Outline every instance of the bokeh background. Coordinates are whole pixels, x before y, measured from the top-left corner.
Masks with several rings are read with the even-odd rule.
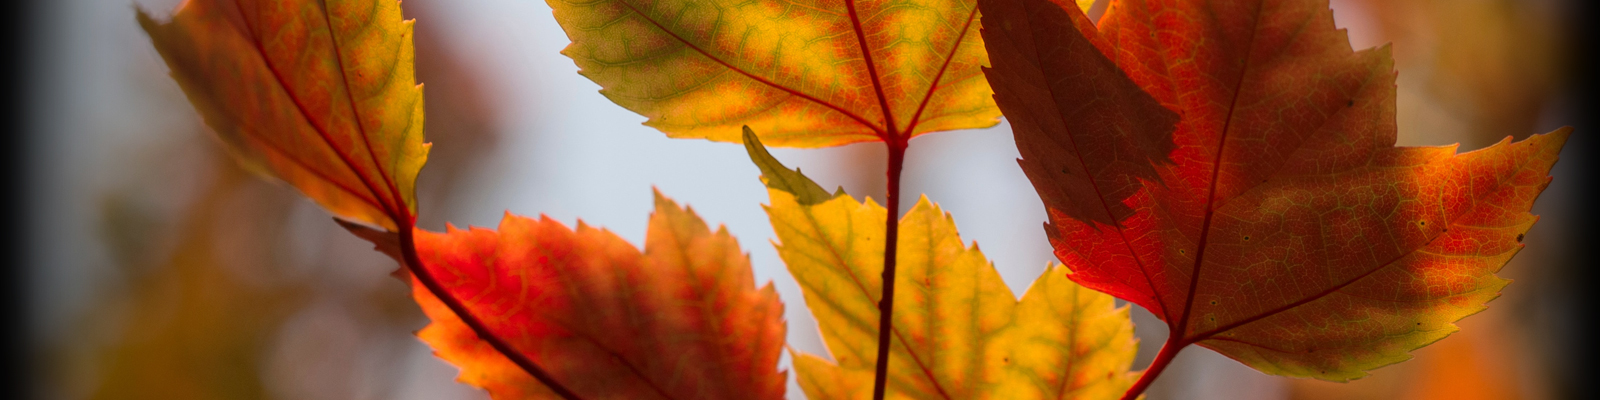
[[[236,167],[209,134],[134,20],[135,8],[166,16],[179,0],[59,0],[19,3],[10,9],[15,133],[0,145],[11,152],[15,262],[7,267],[21,327],[10,358],[24,371],[10,377],[27,398],[58,399],[486,399],[484,392],[452,382],[456,371],[409,334],[427,324],[400,282],[387,275],[396,265],[332,224],[328,215],[284,185],[259,180]],[[1588,53],[1578,37],[1588,5],[1582,0],[1332,0],[1335,16],[1357,49],[1392,43],[1398,71],[1400,145],[1462,144],[1464,151],[1570,124],[1578,129],[1552,173],[1556,178],[1533,210],[1545,218],[1528,234],[1527,247],[1500,274],[1516,280],[1487,311],[1462,321],[1463,331],[1416,353],[1416,360],[1376,370],[1371,377],[1344,384],[1266,376],[1198,346],[1185,351],[1149,392],[1149,399],[1570,399],[1592,390],[1588,363],[1592,272],[1591,173],[1596,153]],[[640,124],[644,119],[607,101],[560,51],[568,40],[539,0],[406,0],[405,13],[416,19],[417,79],[426,84],[427,136],[436,145],[419,185],[423,227],[494,226],[505,211],[604,226],[641,244],[653,187],[695,208],[708,222],[725,224],[750,254],[758,282],[774,281],[785,303],[790,345],[803,352],[826,353],[797,287],[774,253],[758,172],[738,144],[670,139]],[[1009,127],[1004,122],[992,129],[936,133],[913,140],[905,171],[906,208],[922,192],[954,215],[965,239],[980,243],[1014,292],[1021,293],[1053,258],[1041,230],[1044,209],[1018,167]],[[775,155],[824,184],[882,200],[884,151],[878,143],[817,150],[776,149]],[[1146,366],[1167,333],[1153,316],[1134,307],[1138,334],[1145,345],[1134,368]],[[790,398],[804,398],[791,382]]]

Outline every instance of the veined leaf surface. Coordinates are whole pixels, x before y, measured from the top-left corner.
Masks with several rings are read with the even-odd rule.
[[[963,243],[950,216],[924,197],[900,220],[899,261],[888,389],[891,398],[930,399],[1095,399],[1122,393],[1132,382],[1128,369],[1136,350],[1126,308],[1114,309],[1111,296],[1086,290],[1067,280],[1062,268],[1049,268],[1019,303],[978,248]],[[771,204],[766,209],[779,238],[778,252],[799,283],[835,363],[808,354],[794,354],[800,385],[811,399],[857,399],[870,397],[875,365],[878,311],[886,210],[871,200],[861,202],[840,191],[829,199],[818,185],[795,170],[786,169],[767,153],[754,134],[746,133],[746,143],[768,186]]]
[[[976,31],[978,17],[974,0],[810,0],[788,1],[677,0],[603,0],[595,1],[547,0],[572,42],[565,52],[611,101],[649,118],[646,124],[673,136],[739,142],[741,124],[752,127],[774,146],[820,147],[875,140],[903,140],[927,132],[992,126],[999,116],[978,66],[985,63],[984,49]]]
[[[423,141],[423,106],[421,89],[413,77],[412,21],[403,20],[397,0],[242,0],[238,1],[190,0],[178,8],[169,22],[159,23],[140,10],[138,20],[170,67],[172,75],[207,122],[240,161],[253,170],[282,178],[337,216],[397,231],[415,218],[415,177],[425,162],[428,146]]]
[[[1002,382],[993,388],[994,399],[1061,399],[1096,400],[1118,398],[1133,384],[1137,374],[1129,371],[1138,349],[1127,307],[1114,307],[1114,297],[1082,287],[1068,279],[1066,267],[1051,265],[1029,287],[1018,304],[1014,324],[1002,341],[1009,369]]]
[[[547,218],[534,219],[507,214],[497,230],[475,228],[437,233],[418,231],[416,238],[420,260],[452,295],[459,299],[498,336],[537,363],[563,385],[587,399],[782,399],[787,374],[776,369],[786,329],[782,319],[782,306],[771,284],[756,288],[748,259],[725,229],[711,230],[692,212],[657,194],[643,253],[614,234],[579,223],[576,231]],[[444,359],[462,368],[461,381],[488,390],[495,399],[557,398],[541,384],[484,341],[419,283],[413,294],[433,323],[418,333]]]
[[[1076,8],[1041,0],[982,0],[983,31],[994,67],[986,72],[1015,131],[1024,169],[1042,196],[1050,217],[1046,232],[1076,283],[1138,303],[1169,323],[1177,346],[1198,343],[1267,373],[1336,380],[1362,377],[1366,370],[1408,359],[1408,352],[1456,331],[1453,322],[1479,311],[1508,282],[1493,276],[1520,248],[1523,235],[1537,218],[1526,212],[1550,180],[1547,173],[1571,130],[1565,129],[1458,155],[1453,147],[1396,147],[1394,76],[1387,48],[1353,52],[1323,0],[1130,0],[1113,3],[1097,28]]]

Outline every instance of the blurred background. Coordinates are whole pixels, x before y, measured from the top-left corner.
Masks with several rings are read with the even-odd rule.
[[[133,19],[135,8],[166,16],[179,0],[59,0],[14,3],[7,14],[13,133],[4,138],[14,221],[9,284],[19,323],[7,355],[20,372],[7,377],[20,399],[485,399],[485,393],[453,382],[456,371],[410,335],[426,323],[401,282],[388,276],[395,263],[332,224],[328,215],[284,185],[259,180],[236,167],[210,135]],[[1332,0],[1335,16],[1357,49],[1392,43],[1397,62],[1400,145],[1462,144],[1463,151],[1571,124],[1578,129],[1552,173],[1556,178],[1533,209],[1544,217],[1528,236],[1527,247],[1500,274],[1515,281],[1487,311],[1462,321],[1463,331],[1417,352],[1415,360],[1377,370],[1367,378],[1344,384],[1266,376],[1198,346],[1185,351],[1149,392],[1150,399],[1572,399],[1589,390],[1591,273],[1589,197],[1595,151],[1591,62],[1578,36],[1588,5],[1582,0]],[[426,84],[427,134],[435,149],[419,183],[422,227],[495,226],[504,211],[607,227],[635,244],[642,243],[653,186],[699,212],[709,223],[724,223],[750,254],[758,282],[774,281],[785,303],[791,347],[825,355],[814,321],[772,247],[758,172],[738,144],[670,139],[640,124],[643,118],[608,102],[560,51],[568,42],[543,2],[535,0],[406,0],[407,18],[416,18],[417,80]],[[1019,168],[1008,125],[928,135],[912,141],[905,178],[906,208],[923,192],[953,214],[966,240],[979,242],[1013,291],[1020,294],[1054,257],[1041,232],[1044,210]],[[775,149],[774,154],[829,187],[842,184],[851,194],[882,200],[884,151],[878,143],[816,150]],[[1135,369],[1147,365],[1167,333],[1153,316],[1134,307],[1142,348]],[[790,398],[804,397],[791,382]]]

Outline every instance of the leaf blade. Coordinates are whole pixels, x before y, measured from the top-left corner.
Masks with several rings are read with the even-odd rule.
[[[1128,260],[1118,264],[1139,274],[1145,267],[1144,254],[1128,239],[1124,222],[1144,205],[1135,198],[1145,184],[1162,180],[1156,166],[1170,163],[1167,155],[1172,149],[1172,134],[1179,117],[1146,93],[1102,53],[1109,50],[1109,43],[1083,31],[1094,29],[1080,9],[1051,1],[980,1],[986,16],[983,28],[993,66],[984,72],[996,90],[996,102],[1007,114],[1022,158],[1018,161],[1044,201],[1051,216],[1047,229],[1059,259],[1073,267],[1069,259],[1110,259]],[[1152,295],[1155,282],[1135,282],[1124,287],[1118,270],[1074,269],[1076,282],[1134,302],[1161,316],[1167,308],[1160,297]],[[1116,233],[1064,244],[1057,231],[1089,229]],[[1084,79],[1053,79],[1057,76],[1080,76]]]
[[[1485,309],[1509,281],[1494,276],[1522,247],[1521,238],[1538,218],[1526,212],[1550,180],[1547,173],[1571,129],[1564,129],[1513,143],[1508,138],[1495,146],[1453,156],[1428,167],[1417,185],[1442,197],[1418,207],[1403,207],[1401,215],[1414,216],[1413,222],[1396,224],[1404,230],[1424,231],[1394,255],[1391,261],[1365,269],[1361,274],[1288,304],[1245,315],[1225,326],[1197,326],[1198,335],[1212,338],[1198,343],[1217,350],[1265,371],[1288,375],[1310,375],[1335,379],[1354,379],[1365,375],[1364,370],[1410,359],[1409,351],[1430,344],[1458,330],[1454,322]],[[1261,353],[1280,352],[1284,345],[1262,346],[1249,343],[1279,336],[1292,331],[1296,338],[1276,340],[1289,345],[1292,353],[1262,357]],[[1367,333],[1356,335],[1305,329],[1312,324],[1336,324]],[[1499,182],[1486,189],[1477,174],[1499,175]],[[1351,310],[1389,309],[1390,313],[1365,313],[1358,316]],[[1341,355],[1331,362],[1319,354],[1328,352]],[[1432,219],[1439,228],[1425,228]],[[1441,212],[1419,211],[1437,207]]]
[[[1004,383],[996,386],[996,398],[1075,399],[1116,399],[1132,385],[1138,374],[1129,371],[1137,351],[1137,340],[1133,335],[1133,326],[1127,306],[1115,307],[1113,297],[1080,286],[1067,278],[1069,272],[1065,266],[1051,265],[1025,292],[1017,307],[1016,323],[1008,335],[1008,370]]]
[[[186,1],[166,23],[159,23],[141,10],[137,18],[171,69],[172,75],[215,133],[247,168],[284,180],[339,217],[396,231],[415,217],[415,178],[426,159],[428,145],[422,142],[422,97],[413,75],[412,22],[402,20],[398,2],[376,1],[259,3],[255,2]]]
[[[536,220],[508,214],[497,231],[478,228],[416,235],[421,260],[453,295],[461,299],[493,332],[529,357],[566,386],[583,395],[605,398],[782,398],[786,374],[775,369],[783,341],[782,307],[772,286],[756,287],[746,257],[726,230],[712,231],[692,212],[657,194],[657,211],[653,214],[643,254],[612,233],[580,224],[575,231],[547,218]],[[447,360],[463,368],[463,382],[488,389],[494,398],[554,398],[545,388],[478,337],[421,285],[415,285],[414,295],[434,322],[418,334]]]
[[[1453,332],[1453,322],[1481,309],[1505,283],[1492,275],[1521,246],[1514,243],[1535,219],[1526,212],[1549,179],[1547,174],[1570,128],[1457,156],[1453,148],[1395,147],[1393,75],[1387,49],[1352,51],[1323,1],[1170,1],[1125,1],[1112,6],[1097,30],[1072,7],[1059,6],[1069,18],[1057,18],[1059,37],[1047,39],[1035,33],[1022,39],[1069,41],[1084,57],[1051,70],[1029,70],[1012,55],[997,55],[989,78],[1002,81],[1027,74],[1087,87],[1082,70],[1105,70],[1108,60],[1158,104],[1180,113],[1166,158],[1133,158],[1135,164],[1091,163],[1082,169],[1117,172],[1135,184],[1126,196],[1071,196],[1056,182],[1029,171],[1052,217],[1046,233],[1078,283],[1140,303],[1168,323],[1181,345],[1198,343],[1268,373],[1336,380],[1359,378],[1365,371],[1409,358],[1408,352]],[[1072,157],[1071,152],[1024,148],[1026,135],[1091,139],[1106,133],[1057,127],[1017,132],[1026,170],[1030,149],[1041,165]],[[1010,109],[1027,106],[1000,101],[1017,126],[1036,126],[1072,114],[1062,111],[1012,114]],[[1095,203],[1127,205],[1127,211],[1107,220],[1080,211]],[[1125,86],[1087,90],[1090,99],[1127,98],[1132,90]],[[1472,231],[1456,221],[1481,219],[1498,231]],[[1020,85],[995,85],[999,97],[1018,96]],[[1003,52],[1009,44],[992,38],[988,49]],[[1035,8],[1049,8],[1045,1],[1031,1]],[[1154,169],[1155,179],[1136,172]]]
[[[923,197],[901,220],[895,320],[888,379],[891,398],[1090,398],[1097,393],[1124,390],[1132,381],[1127,371],[1134,354],[1133,328],[1126,309],[1113,309],[1110,296],[1083,290],[1064,277],[1064,268],[1050,268],[1019,303],[977,246],[963,244],[951,216]],[[811,398],[859,398],[869,393],[875,365],[879,290],[886,210],[869,199],[862,203],[843,193],[821,203],[805,204],[787,189],[816,194],[821,187],[769,157],[752,134],[745,141],[769,185],[770,205],[765,206],[777,234],[779,254],[798,281],[836,364],[808,354],[794,354],[802,388]],[[1053,334],[1083,332],[1084,341],[1067,340],[1063,346]],[[772,186],[778,180],[792,183]]]
[[[976,5],[956,0],[853,1],[844,3],[813,1],[778,3],[610,0],[597,2],[547,1],[572,42],[563,52],[577,63],[582,74],[602,86],[602,93],[615,103],[648,117],[646,124],[671,136],[739,142],[738,126],[747,125],[762,133],[763,139],[775,146],[820,147],[911,136],[932,131],[986,127],[995,124],[999,115],[987,97],[988,88],[977,69],[985,57],[975,27]]]

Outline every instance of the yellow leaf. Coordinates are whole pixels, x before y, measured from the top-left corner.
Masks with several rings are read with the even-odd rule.
[[[1133,382],[1128,370],[1136,350],[1126,308],[1113,308],[1111,296],[1083,289],[1065,277],[1065,268],[1052,268],[1031,288],[1020,304],[976,245],[964,245],[950,216],[924,197],[900,220],[895,307],[888,379],[889,397],[918,399],[1031,398],[1086,399],[1119,395]],[[806,205],[784,187],[813,188],[802,191],[812,197],[819,186],[796,171],[787,170],[761,148],[761,143],[751,134],[745,142],[769,186],[770,205],[765,207],[779,239],[778,252],[799,283],[836,364],[808,355],[795,356],[800,385],[810,398],[862,398],[870,393],[877,347],[880,290],[886,210],[869,199],[863,202],[841,193],[828,200]],[[784,175],[781,186],[769,176]]]
[[[902,220],[896,288],[905,295],[897,299],[890,365],[890,391],[913,398],[975,398],[981,393],[983,382],[994,379],[984,357],[986,343],[1009,324],[1016,301],[998,275],[977,249],[963,246],[948,215],[923,198]],[[818,320],[826,343],[841,369],[864,371],[870,379],[875,360],[882,260],[885,209],[869,200],[863,204],[846,195],[815,206],[801,206],[784,192],[773,190],[769,214],[780,239],[779,253],[804,290],[806,301]]]
[[[777,146],[820,147],[879,140],[904,140],[926,132],[994,126],[999,115],[979,68],[987,61],[978,31],[976,3],[971,0],[877,0],[757,2],[734,0],[547,0],[572,42],[563,52],[577,63],[582,74],[602,86],[601,93],[617,104],[650,118],[646,123],[673,137],[738,142],[740,125],[748,125],[763,133],[763,139]]]
[[[867,399],[872,395],[874,374],[872,369],[844,369],[817,356],[792,351],[791,355],[793,359],[799,385],[810,400],[832,400]]]
[[[1067,277],[1068,269],[1054,264],[1032,284],[1017,307],[1016,323],[1006,337],[1004,348],[1010,370],[995,392],[999,399],[1119,399],[1138,377],[1130,371],[1137,345],[1127,307],[1115,307],[1111,296],[1079,286]]]

